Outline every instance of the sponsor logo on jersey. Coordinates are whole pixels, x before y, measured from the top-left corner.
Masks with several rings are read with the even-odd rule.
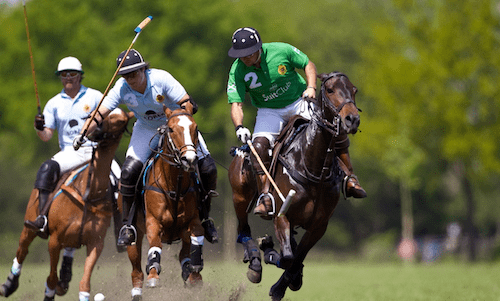
[[[278,66],[278,73],[281,75],[285,75],[287,71],[287,69],[285,65],[282,64]]]

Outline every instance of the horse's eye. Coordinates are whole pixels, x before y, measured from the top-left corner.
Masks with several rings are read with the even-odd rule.
[[[328,88],[327,91],[329,93],[333,93],[334,92],[333,89]]]

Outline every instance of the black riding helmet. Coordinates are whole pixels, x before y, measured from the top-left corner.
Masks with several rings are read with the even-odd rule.
[[[228,54],[229,57],[238,58],[244,57],[252,54],[259,50],[262,46],[262,42],[259,33],[254,28],[248,27],[244,27],[236,30],[233,34],[232,38],[232,42],[233,46],[229,49]]]
[[[121,75],[126,74],[132,72],[148,65],[144,60],[142,56],[139,52],[134,49],[130,49],[130,50],[124,62],[119,70],[118,75]],[[126,52],[126,50],[122,52],[121,52],[117,59],[117,67],[119,66]]]

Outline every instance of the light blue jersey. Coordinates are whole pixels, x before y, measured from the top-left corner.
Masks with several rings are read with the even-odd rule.
[[[166,123],[167,119],[163,109],[163,104],[172,110],[180,108],[181,107],[177,104],[187,93],[184,88],[171,74],[166,71],[158,69],[146,69],[145,73],[147,81],[147,86],[144,94],[138,92],[132,89],[127,83],[124,78],[120,78],[115,84],[103,101],[102,105],[109,110],[114,110],[119,104],[124,104],[134,113],[137,120],[134,126],[129,145],[126,153],[126,157],[132,157],[145,163],[151,153],[151,147],[156,147],[160,136],[156,134],[158,128]],[[210,153],[209,152],[201,135],[199,132],[199,143],[197,149],[197,155],[200,160]]]
[[[64,89],[58,94],[49,100],[44,108],[43,113],[45,121],[45,127],[57,130],[59,145],[62,151],[66,148],[73,148],[73,141],[76,136],[80,134],[82,128],[88,116],[97,106],[103,95],[100,91],[80,85],[82,86],[74,99],[73,99],[65,93]],[[94,142],[88,141],[82,146],[90,146],[94,144]]]
[[[158,69],[147,69],[145,72],[147,80],[147,86],[144,95],[132,89],[126,82],[124,78],[120,78],[103,101],[103,106],[111,110],[115,109],[120,104],[125,104],[130,111],[134,112],[137,122],[142,125],[156,129],[160,126],[166,123],[166,117],[162,106],[165,105],[171,109],[174,110],[179,108],[178,102],[187,94],[184,88],[171,74],[166,71]]]

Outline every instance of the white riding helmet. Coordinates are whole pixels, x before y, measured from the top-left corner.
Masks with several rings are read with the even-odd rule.
[[[71,57],[66,57],[60,60],[56,73],[56,75],[59,75],[61,71],[69,71],[69,70],[82,72],[80,73],[84,74],[81,63],[77,58],[69,56]]]

